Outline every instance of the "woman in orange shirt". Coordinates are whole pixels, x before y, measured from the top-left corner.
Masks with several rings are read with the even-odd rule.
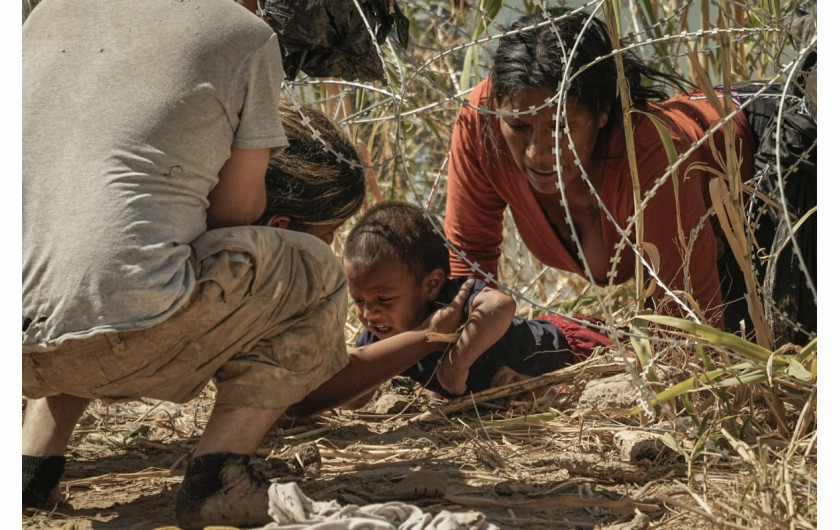
[[[622,108],[617,89],[618,78],[610,36],[604,23],[584,12],[555,8],[519,19],[499,44],[490,76],[475,87],[458,116],[451,142],[445,226],[446,235],[457,250],[449,251],[453,276],[469,274],[473,264],[497,277],[504,210],[509,207],[521,239],[538,260],[552,267],[577,273],[602,286],[625,282],[634,276],[636,231],[644,219],[643,243],[658,256],[658,270],[646,265],[646,278],[657,277],[656,289],[647,302],[660,312],[677,313],[690,309],[712,324],[735,332],[743,318],[749,329],[742,276],[710,210],[709,182],[722,170],[718,161],[724,159],[723,127],[709,135],[720,115],[700,92],[686,93],[689,84],[680,78],[648,67],[627,50],[621,53],[632,109],[633,143],[643,206],[637,218],[627,141],[622,122]],[[742,181],[753,177],[758,137],[745,110],[731,117]],[[679,162],[673,169],[658,127],[665,130]],[[677,88],[682,94],[668,100],[667,88]],[[679,292],[690,294],[697,306]],[[682,297],[682,308],[674,301]]]

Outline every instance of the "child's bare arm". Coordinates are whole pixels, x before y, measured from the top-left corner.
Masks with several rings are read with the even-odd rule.
[[[470,281],[465,283],[449,305],[435,312],[422,324],[416,329],[364,346],[352,349],[349,353],[349,363],[341,370],[308,395],[300,402],[290,407],[288,414],[296,416],[304,416],[338,406],[345,406],[349,408],[358,408],[366,404],[381,384],[404,371],[430,353],[444,349],[445,343],[427,342],[426,333],[430,331],[445,333],[453,332],[460,326],[463,313],[463,307],[473,283]]]
[[[499,340],[509,328],[515,313],[515,301],[508,295],[490,287],[485,287],[474,298],[468,319],[459,339],[442,359],[437,371],[437,377],[443,388],[454,394],[461,394],[465,392],[470,367],[478,357]]]

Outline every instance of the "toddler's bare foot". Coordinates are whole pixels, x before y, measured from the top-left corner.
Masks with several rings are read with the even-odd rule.
[[[491,380],[491,388],[499,387],[532,379],[532,376],[517,372],[506,366],[501,366]],[[538,392],[531,391],[527,391],[514,396],[510,396],[507,400],[508,404],[514,401],[531,401],[539,397]]]
[[[491,381],[491,388],[499,387],[532,379],[532,376],[517,372],[506,366],[502,366],[497,371]],[[557,396],[569,393],[568,387],[561,385],[556,385],[525,392],[514,398],[523,401],[536,399],[551,395]]]
[[[518,372],[506,366],[501,366],[491,380],[491,387],[498,387],[526,380],[532,377]]]
[[[439,393],[429,389],[425,388],[421,388],[417,390],[416,395],[420,397],[427,399],[433,402],[438,401],[444,401],[443,396]]]

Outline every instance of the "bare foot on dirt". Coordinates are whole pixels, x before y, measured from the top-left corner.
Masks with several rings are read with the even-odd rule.
[[[506,366],[501,366],[491,380],[491,387],[494,388],[525,381],[534,377],[520,373]],[[510,401],[518,400],[521,401],[530,401],[544,397],[544,396],[568,393],[569,389],[562,385],[557,385],[553,386],[549,386],[524,392],[516,396],[511,396]]]
[[[524,381],[532,377],[518,372],[506,366],[501,366],[491,380],[491,386],[492,388],[503,386],[514,383]]]

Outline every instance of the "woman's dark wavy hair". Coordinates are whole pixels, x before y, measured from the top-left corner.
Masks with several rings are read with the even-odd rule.
[[[499,105],[504,98],[526,88],[543,87],[556,90],[561,82],[569,55],[579,36],[580,41],[571,62],[567,95],[596,115],[609,108],[609,120],[599,135],[596,152],[605,153],[606,143],[612,129],[621,119],[621,105],[617,89],[617,66],[612,54],[613,48],[606,24],[584,11],[573,12],[569,8],[555,7],[519,18],[507,30],[522,30],[501,38],[494,56],[493,67],[491,71],[492,96]],[[629,50],[621,53],[625,77],[628,83],[631,103],[635,108],[643,108],[648,102],[665,100],[670,96],[665,87],[669,86],[684,92],[692,84],[679,76],[659,71],[644,64],[640,58]],[[546,23],[538,28],[532,27],[540,23]],[[558,34],[563,46],[558,44]],[[598,57],[603,58],[590,65]]]
[[[364,171],[358,154],[352,142],[339,126],[324,114],[312,107],[283,102],[280,106],[280,112],[289,146],[271,157],[266,174],[267,208],[255,225],[266,225],[275,214],[291,218],[290,229],[303,230],[310,224],[345,221],[354,215],[363,205],[365,194],[365,184]],[[320,136],[315,137],[313,131]]]

